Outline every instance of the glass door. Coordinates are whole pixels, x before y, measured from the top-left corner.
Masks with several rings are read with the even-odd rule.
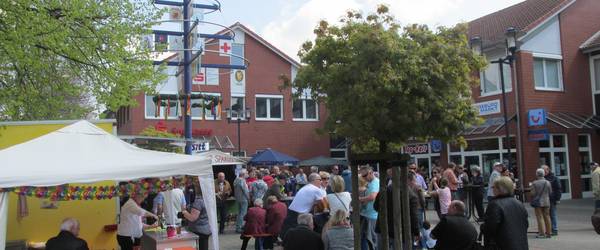
[[[425,169],[430,176],[431,174],[430,159],[427,155],[427,157],[415,157],[416,159],[417,166],[419,170],[421,169]]]
[[[583,134],[578,136],[579,152],[579,159],[581,175],[582,183],[581,181],[582,189],[582,196],[585,198],[593,196],[591,190],[591,169],[590,165],[592,156],[591,157],[591,152],[590,136],[587,134]]]
[[[565,135],[551,135],[551,141],[539,141],[540,145],[539,162],[540,166],[543,165],[547,165],[551,168],[555,175],[559,180],[561,184],[563,196],[562,194],[562,199],[571,199],[569,170],[567,150],[567,144]]]
[[[465,155],[464,158],[464,163],[463,165],[467,171],[467,173],[470,173],[470,167],[473,165],[481,166],[480,161],[480,155]]]

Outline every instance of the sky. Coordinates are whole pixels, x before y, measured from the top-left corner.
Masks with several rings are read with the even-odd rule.
[[[378,4],[386,4],[390,7],[390,11],[402,25],[415,23],[426,24],[431,27],[444,26],[450,26],[460,22],[466,22],[507,7],[523,1],[524,0],[220,0],[222,7],[220,12],[216,12],[205,16],[205,20],[228,26],[238,21],[251,29],[272,44],[297,60],[297,52],[303,42],[314,39],[313,30],[320,20],[324,19],[331,23],[336,22],[348,10],[358,10],[364,14],[374,13]],[[209,2],[212,0],[201,0],[201,2]]]

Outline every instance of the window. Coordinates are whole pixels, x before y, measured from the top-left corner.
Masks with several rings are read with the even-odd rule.
[[[192,106],[191,111],[192,115],[192,119],[196,120],[200,120],[204,119],[207,120],[219,120],[220,118],[221,103],[217,104],[218,105],[212,106],[210,101],[199,99],[191,99]],[[221,94],[219,93],[202,93],[205,95],[211,96],[215,96],[220,98]],[[197,92],[193,94],[198,94]]]
[[[279,95],[256,95],[256,120],[283,120],[283,96]]]
[[[599,93],[600,89],[600,58],[597,59],[593,60],[594,84],[595,88],[594,90]]]
[[[220,113],[221,107],[221,103],[217,101],[216,105],[213,105],[211,101],[205,100],[204,99],[205,104],[205,108],[203,109],[204,115],[204,119],[209,120],[219,120],[221,115]],[[219,93],[202,93],[205,95],[216,97],[220,100],[221,94]]]
[[[245,97],[241,96],[232,96],[231,103],[231,107],[230,107],[232,111],[231,116],[232,119],[236,119],[238,118],[238,114],[241,119],[245,119]],[[232,112],[234,111],[240,111],[238,112]]]
[[[480,73],[481,85],[481,95],[489,95],[498,94],[502,92],[502,87],[500,79],[499,67],[498,64],[489,63],[488,67]],[[505,91],[511,91],[512,87],[511,69],[509,65],[505,64],[503,66],[504,83],[505,85]]]
[[[293,101],[293,116],[294,120],[311,120],[315,121],[318,120],[318,106],[315,100],[307,99],[299,99]]]
[[[165,100],[161,100],[162,106],[158,107],[158,104],[153,100],[155,96],[151,96],[145,95],[145,119],[163,119],[168,116],[168,119],[175,119],[179,116],[177,106],[178,102],[174,101],[170,101],[168,104],[169,106],[167,110],[167,103]]]
[[[535,88],[542,90],[563,90],[562,81],[562,74],[561,61],[560,59],[540,58],[534,58],[534,74]]]

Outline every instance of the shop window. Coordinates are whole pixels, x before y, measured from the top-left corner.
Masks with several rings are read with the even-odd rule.
[[[277,96],[257,95],[256,98],[256,112],[255,112],[257,120],[283,120],[283,103],[282,105],[283,100],[283,96]]]
[[[510,148],[512,149],[515,149],[516,147],[516,138],[512,136],[511,136],[509,140],[510,144]],[[503,149],[507,149],[506,137],[503,137],[501,138],[502,142]]]
[[[500,154],[482,154],[482,165],[483,175],[485,179],[489,178],[489,176],[493,170],[492,170],[494,163],[498,162],[502,162],[500,160]]]
[[[542,140],[538,142],[538,146],[541,148],[548,148],[550,147],[550,143],[549,140]]]
[[[487,139],[469,140],[467,142],[467,146],[464,151],[477,151],[494,150],[498,150],[499,148],[499,143],[497,138],[491,138]]]
[[[534,74],[535,88],[542,90],[563,90],[562,81],[562,75],[561,60],[557,59],[543,58],[534,58]]]
[[[451,152],[460,152],[461,150],[461,149],[460,145],[454,144],[449,144],[450,153]]]
[[[314,120],[314,121],[318,120],[318,106],[314,100],[308,99],[298,99],[293,101],[293,116],[294,120]]]
[[[565,142],[565,136],[561,135],[552,135],[553,143],[552,147],[557,148],[562,148],[566,147]]]
[[[451,155],[450,158],[450,162],[452,162],[456,164],[462,165],[463,163],[462,164],[462,159],[461,155]]]

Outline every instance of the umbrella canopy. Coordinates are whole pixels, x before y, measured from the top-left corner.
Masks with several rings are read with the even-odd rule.
[[[293,157],[271,149],[267,149],[252,157],[252,159],[247,163],[250,165],[295,165],[300,161]]]
[[[298,163],[299,166],[325,166],[342,165],[346,165],[345,161],[338,160],[328,157],[323,156],[319,156],[310,159],[304,160]]]

